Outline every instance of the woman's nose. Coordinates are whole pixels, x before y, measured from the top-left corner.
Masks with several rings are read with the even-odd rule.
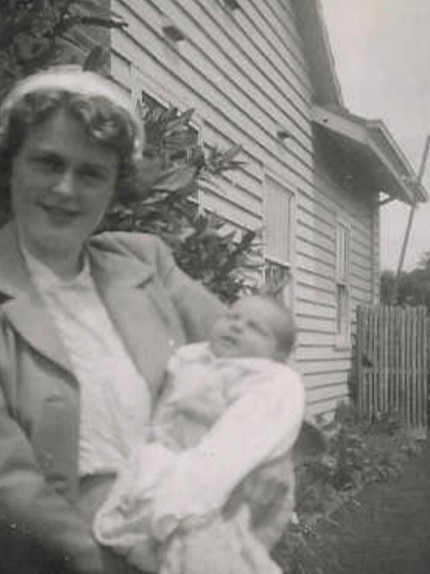
[[[74,196],[74,186],[75,188],[74,175],[72,170],[65,170],[58,178],[52,188],[52,189],[56,194],[64,196]]]

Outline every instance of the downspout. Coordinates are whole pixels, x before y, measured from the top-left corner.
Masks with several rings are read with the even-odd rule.
[[[412,225],[418,202],[417,199],[411,206],[401,252],[394,284],[392,296],[392,302],[394,303],[396,299],[400,279],[400,275],[402,271],[407,247],[409,240]],[[430,145],[430,135],[428,135],[426,141],[421,161],[420,168],[417,180],[417,185],[420,186],[422,181],[427,161]]]

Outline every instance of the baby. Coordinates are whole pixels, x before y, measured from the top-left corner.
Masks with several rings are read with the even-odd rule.
[[[276,300],[258,295],[237,300],[215,324],[208,342],[180,347],[168,363],[166,391],[160,399],[153,418],[151,442],[138,445],[120,473],[110,494],[96,516],[94,530],[97,540],[127,557],[130,563],[142,570],[173,574],[279,574],[281,569],[270,559],[269,551],[290,518],[294,507],[294,481],[292,451],[301,430],[305,440],[298,441],[315,453],[322,447],[322,439],[317,430],[304,423],[305,396],[301,379],[285,362],[295,342],[295,327],[290,311]]]

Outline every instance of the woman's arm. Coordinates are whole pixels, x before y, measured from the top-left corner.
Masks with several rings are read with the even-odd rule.
[[[181,320],[185,332],[187,343],[206,340],[215,320],[225,311],[225,306],[211,293],[199,283],[192,279],[177,266],[170,250],[164,242],[153,234],[116,232],[105,236],[117,242],[131,254],[154,267]]]
[[[21,556],[11,556],[11,560],[18,559],[22,561],[27,549],[32,548],[41,559],[51,561],[61,570],[82,574],[101,574],[105,572],[101,551],[91,533],[90,527],[81,516],[78,510],[70,505],[65,498],[58,494],[47,484],[40,470],[31,445],[17,422],[9,414],[2,395],[0,391],[0,545],[4,539],[11,541]],[[30,562],[28,571],[37,570],[37,565]],[[1,560],[2,569],[6,567],[3,554]],[[8,547],[10,555],[12,550]]]

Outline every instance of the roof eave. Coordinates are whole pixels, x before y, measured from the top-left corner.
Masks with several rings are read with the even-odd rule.
[[[308,65],[310,69],[311,78],[315,93],[315,101],[324,104],[332,104],[343,105],[343,99],[340,85],[336,71],[334,58],[330,45],[329,37],[322,11],[320,0],[291,0],[297,23],[303,43],[303,47]]]
[[[416,174],[388,131],[382,121],[370,121],[349,113],[344,109],[336,109],[315,105],[313,109],[313,122],[329,132],[335,137],[342,138],[343,142],[348,141],[352,144],[362,146],[371,156],[373,161],[378,165],[378,170],[386,177],[381,177],[381,191],[408,204],[427,201],[428,197],[426,190],[417,179]],[[382,186],[388,181],[392,181],[391,189],[386,189]]]

